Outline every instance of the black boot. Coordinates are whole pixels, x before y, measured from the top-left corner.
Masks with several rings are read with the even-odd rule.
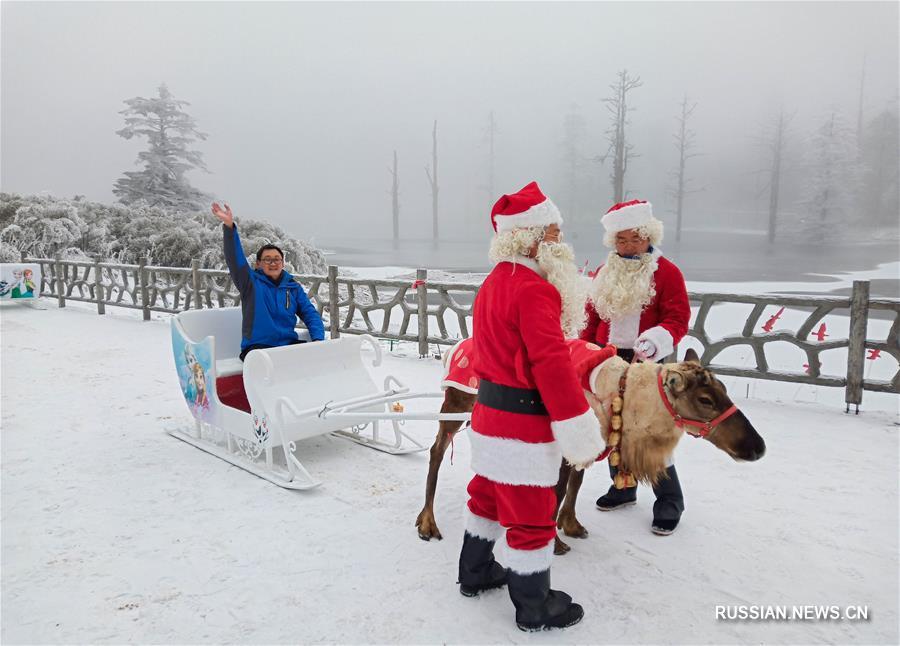
[[[465,532],[459,563],[459,576],[460,592],[463,596],[472,597],[476,596],[482,591],[501,587],[507,583],[507,570],[495,561],[493,554],[494,542],[474,536],[468,532]]]
[[[609,511],[629,506],[636,503],[637,487],[628,487],[621,489],[617,489],[612,484],[606,494],[597,499],[596,506],[600,511]],[[610,477],[614,479],[618,471],[617,467],[609,466]]]
[[[564,628],[578,623],[583,618],[584,612],[582,606],[573,602],[570,596],[566,593],[550,589],[550,569],[527,575],[521,575],[510,571],[508,585],[510,597],[516,609],[516,622],[519,629],[525,631],[535,631],[556,628]]]
[[[656,501],[653,507],[654,517],[651,529],[653,533],[660,535],[668,535],[674,532],[679,523],[682,514],[684,510],[684,499],[678,476],[674,464],[666,469],[666,477],[661,478],[659,482],[653,489],[656,496]]]

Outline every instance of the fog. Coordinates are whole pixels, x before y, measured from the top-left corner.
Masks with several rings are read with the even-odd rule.
[[[323,241],[391,238],[390,162],[395,149],[399,158],[402,239],[427,238],[431,232],[431,194],[424,168],[430,162],[432,122],[438,122],[441,237],[449,239],[487,239],[490,207],[497,196],[536,179],[571,221],[593,227],[611,202],[610,165],[588,160],[605,153],[609,115],[602,101],[622,68],[641,78],[643,85],[631,92],[627,136],[635,151],[625,181],[628,196],[648,199],[668,223],[673,204],[665,191],[676,163],[675,118],[685,93],[698,104],[691,123],[701,157],[691,160],[688,174],[703,191],[687,197],[684,226],[764,229],[768,199],[757,172],[767,167],[756,139],[781,108],[794,115],[786,171],[796,170],[804,139],[835,108],[855,126],[865,59],[863,110],[867,120],[898,100],[898,3],[892,3],[257,3],[2,3],[2,190],[113,201],[112,183],[133,165],[144,141],[118,138],[125,98],[151,96],[164,81],[210,138],[197,144],[211,173],[190,172],[191,183],[231,203],[236,213],[272,221],[299,237]],[[563,120],[574,104],[587,122],[577,196],[570,195],[563,162]],[[487,190],[489,156],[485,135],[491,110],[497,123],[494,194]],[[785,209],[794,197],[786,183]]]

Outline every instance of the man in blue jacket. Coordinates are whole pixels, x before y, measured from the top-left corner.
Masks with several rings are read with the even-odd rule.
[[[277,246],[269,244],[263,246],[257,252],[256,270],[251,270],[244,253],[230,207],[226,203],[223,208],[217,203],[213,203],[212,212],[223,224],[223,240],[225,260],[234,283],[240,292],[242,308],[242,322],[241,361],[252,349],[269,348],[301,343],[295,329],[297,315],[301,318],[309,331],[312,341],[324,341],[324,327],[321,317],[310,301],[301,285],[293,280],[293,276],[284,270],[284,254]]]

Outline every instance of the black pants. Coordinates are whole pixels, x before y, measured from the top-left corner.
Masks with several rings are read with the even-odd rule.
[[[654,519],[679,519],[684,509],[684,497],[674,464],[667,468],[666,475],[653,489],[656,499],[654,506]],[[618,356],[630,363],[634,360],[634,351],[630,349],[617,349]],[[615,467],[610,466],[610,474],[613,479],[617,471]],[[608,491],[611,495],[615,490],[614,486]]]
[[[266,349],[276,347],[283,347],[264,344],[253,344],[242,350],[239,356],[241,361],[243,361],[248,353],[254,350],[259,349]],[[289,342],[284,345],[290,345],[306,343],[306,341],[298,339]]]

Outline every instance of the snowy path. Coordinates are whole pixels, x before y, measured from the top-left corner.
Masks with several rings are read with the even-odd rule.
[[[418,540],[413,524],[422,500],[427,454],[388,456],[330,436],[301,443],[308,465],[326,484],[308,493],[284,491],[166,435],[162,428],[189,422],[172,367],[168,324],[160,319],[146,324],[117,309],[103,317],[77,306],[59,310],[49,302],[47,311],[2,307],[2,643],[236,643],[574,643],[898,643],[898,433],[895,414],[869,410],[859,417],[843,415],[838,406],[737,400],[768,443],[768,455],[757,464],[736,464],[708,444],[686,438],[679,449],[678,462],[688,507],[678,533],[665,539],[650,534],[652,494],[643,489],[636,507],[607,515],[593,510],[593,500],[608,484],[604,466],[589,472],[579,504],[580,518],[592,535],[554,563],[554,583],[586,606],[586,620],[570,630],[529,636],[516,630],[507,593],[494,591],[477,600],[461,598],[454,584],[470,451],[465,436],[456,441],[454,465],[444,464],[436,511],[446,540],[428,543]],[[868,605],[869,621],[716,621],[715,605]],[[389,356],[386,369],[432,390],[438,384],[440,362]],[[435,429],[427,423],[410,427],[415,436],[428,443]]]

